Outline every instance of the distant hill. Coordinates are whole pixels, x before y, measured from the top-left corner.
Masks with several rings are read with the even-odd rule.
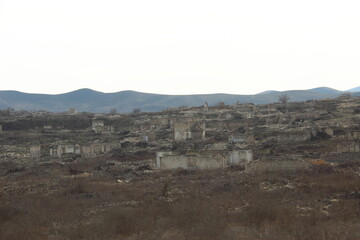
[[[353,92],[360,92],[360,86],[358,87],[356,87],[348,90],[346,91]]]
[[[273,90],[266,90],[268,91],[261,92],[256,95],[259,95],[264,94],[268,94],[279,93],[279,91]]]
[[[330,94],[339,94],[342,92],[340,91],[332,88],[324,87],[320,87],[318,88],[310,89],[307,91],[317,92],[315,93]]]
[[[56,112],[66,111],[73,107],[79,112],[99,112],[103,113],[110,112],[111,108],[116,108],[118,112],[132,112],[133,108],[138,108],[142,111],[160,111],[166,108],[185,106],[202,106],[206,100],[209,105],[214,105],[219,102],[223,102],[226,104],[233,104],[237,102],[244,103],[266,104],[278,101],[278,97],[282,94],[286,94],[290,97],[290,101],[303,101],[338,97],[342,91],[324,87],[307,90],[297,90],[278,92],[280,91],[268,91],[260,94],[250,95],[216,94],[182,95],[170,95],[154,94],[131,91],[122,91],[114,93],[104,93],[88,89],[82,89],[67,93],[54,95],[44,94],[32,94],[15,91],[0,91],[0,109],[13,108],[17,110],[42,110]]]

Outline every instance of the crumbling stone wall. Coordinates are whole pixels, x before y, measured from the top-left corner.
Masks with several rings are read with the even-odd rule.
[[[81,154],[84,156],[94,156],[104,154],[111,151],[115,146],[115,144],[110,144],[100,143],[98,144],[82,145],[80,149],[81,149]]]
[[[39,145],[34,145],[30,147],[30,157],[37,159],[39,159],[41,156],[41,146]]]
[[[61,144],[50,148],[50,156],[55,156],[59,158],[63,157],[65,155],[74,155],[81,154],[80,147],[80,145],[76,144]]]
[[[104,120],[95,120],[95,118],[92,122],[92,130],[96,133],[108,133],[115,132],[115,130],[114,126],[110,125],[111,126],[107,126],[104,124]]]
[[[348,152],[360,152],[360,144],[359,142],[349,141],[345,141],[337,145],[337,152],[345,153]]]
[[[177,141],[183,141],[187,139],[202,140],[206,139],[205,138],[205,123],[195,122],[177,122],[179,123],[174,123],[174,140]]]
[[[156,155],[156,167],[163,170],[168,169],[175,169],[179,168],[186,169],[199,169],[203,170],[210,169],[221,169],[231,165],[245,165],[252,161],[253,156],[251,150],[242,150],[238,151],[232,151],[231,153],[218,151],[208,151],[188,152],[185,154],[176,153],[172,152],[158,152]]]
[[[188,123],[175,123],[174,126],[174,140],[177,141],[182,141],[187,139],[191,139],[192,138],[192,134],[190,128],[190,124]]]
[[[91,156],[95,156],[103,154],[108,152],[112,150],[115,146],[114,144],[99,143],[96,143],[92,144],[85,145],[73,144],[61,144],[51,147],[50,148],[50,156],[61,158],[61,157],[75,155],[80,155],[88,157]]]
[[[196,153],[178,154],[170,152],[163,152],[161,153],[157,153],[157,157],[156,164],[157,162],[157,167],[163,170],[168,169],[176,169],[180,168],[185,169],[200,169],[204,170],[209,169],[218,169],[225,168],[227,164],[226,163],[226,158],[218,153]]]
[[[253,155],[251,150],[236,150],[238,151],[233,151],[231,152],[228,164],[231,165],[245,165],[249,163],[253,160]]]

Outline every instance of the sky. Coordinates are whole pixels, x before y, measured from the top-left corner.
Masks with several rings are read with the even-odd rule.
[[[32,93],[45,93],[54,94],[67,92],[82,88],[89,88],[104,92],[115,92],[125,90],[133,90],[150,93],[173,94],[230,93],[235,94],[252,94],[268,90],[307,89],[324,86],[344,90],[360,86],[360,0],[304,0],[300,1],[288,0],[220,0],[150,0],[0,0],[0,90],[15,90]]]

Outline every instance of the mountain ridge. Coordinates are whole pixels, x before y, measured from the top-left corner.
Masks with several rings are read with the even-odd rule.
[[[335,89],[323,87],[305,90],[299,90],[277,91],[273,90],[251,95],[241,95],[221,93],[211,94],[172,95],[149,93],[145,93],[131,90],[127,90],[111,93],[105,93],[88,88],[84,88],[65,93],[57,94],[50,94],[28,93],[12,90],[8,90],[0,91],[0,109],[13,108],[16,110],[29,110],[31,111],[42,110],[54,112],[62,112],[74,108],[80,112],[94,112],[105,113],[115,108],[119,112],[126,113],[138,108],[144,111],[159,111],[168,108],[183,106],[202,106],[206,100],[210,106],[222,101],[226,104],[233,104],[237,102],[244,103],[266,104],[278,101],[278,97],[283,94],[287,94],[290,98],[290,101],[301,101],[322,99],[338,97],[343,92]],[[358,93],[353,94],[358,96]]]

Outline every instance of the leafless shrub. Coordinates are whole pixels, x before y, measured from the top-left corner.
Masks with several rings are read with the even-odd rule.
[[[287,104],[287,103],[290,99],[290,98],[287,94],[283,94],[281,95],[280,95],[278,99],[280,103],[285,104],[283,105]]]
[[[75,180],[75,181],[71,183],[70,188],[69,190],[70,194],[82,194],[87,192],[86,187],[86,185],[84,181],[82,180]]]
[[[346,92],[342,92],[340,96],[340,99],[350,99],[352,96],[351,92],[350,92],[344,91]]]
[[[110,115],[115,115],[117,113],[117,109],[115,108],[111,108],[110,111]]]
[[[69,172],[71,175],[75,175],[84,173],[84,171],[73,167],[69,166]]]
[[[225,103],[221,101],[221,102],[216,103],[216,105],[214,106],[219,107],[225,107]]]
[[[139,108],[134,108],[132,112],[134,114],[139,114],[141,111],[141,109]]]

